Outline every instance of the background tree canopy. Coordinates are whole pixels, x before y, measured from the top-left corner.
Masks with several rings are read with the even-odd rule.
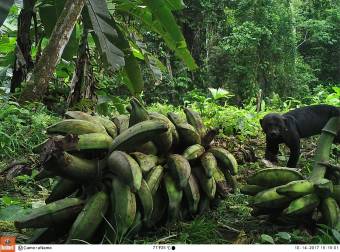
[[[18,97],[23,93],[22,101],[29,99],[44,99],[46,103],[53,103],[53,96],[47,94],[59,93],[61,99],[73,104],[96,97],[103,101],[109,97],[131,93],[136,96],[143,91],[146,101],[168,100],[176,103],[184,101],[179,92],[196,89],[206,92],[208,87],[216,88],[221,87],[234,94],[232,101],[239,105],[247,103],[261,91],[264,97],[270,97],[275,93],[282,97],[292,97],[300,99],[309,94],[320,85],[327,89],[340,83],[340,41],[340,3],[334,0],[304,2],[299,0],[285,1],[260,0],[222,1],[208,0],[190,1],[144,1],[140,0],[86,1],[81,16],[76,22],[65,49],[63,47],[61,58],[52,73],[52,78],[45,84],[47,95],[42,97],[26,97],[38,83],[25,83],[49,41],[54,27],[66,1],[36,0],[15,1],[7,0],[0,5],[1,36],[0,41],[0,62],[1,82],[4,89],[8,88]],[[80,68],[86,69],[86,74],[81,74]],[[71,99],[77,93],[77,98]]]

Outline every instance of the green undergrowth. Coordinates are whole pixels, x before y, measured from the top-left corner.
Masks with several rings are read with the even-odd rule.
[[[18,158],[23,158],[32,153],[32,148],[46,138],[45,131],[46,127],[61,119],[50,112],[42,105],[38,103],[31,103],[24,106],[21,106],[15,102],[7,101],[0,101],[0,122],[1,120],[0,129],[0,158],[5,164],[10,160]]]

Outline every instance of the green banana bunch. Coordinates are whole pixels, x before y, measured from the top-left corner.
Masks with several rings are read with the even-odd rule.
[[[29,214],[15,221],[15,225],[19,228],[37,228],[32,243],[62,241],[68,243],[98,243],[104,241],[111,243],[123,242],[125,238],[131,237],[146,229],[183,219],[189,219],[210,209],[210,203],[219,195],[226,198],[231,188],[237,189],[236,176],[238,170],[237,163],[232,154],[222,148],[209,146],[215,134],[210,134],[198,113],[190,109],[185,109],[185,118],[170,112],[167,116],[154,112],[148,112],[139,100],[133,98],[129,107],[130,115],[118,115],[111,119],[97,115],[93,116],[80,111],[68,111],[65,115],[66,119],[47,128],[47,134],[54,134],[42,143],[34,147],[34,152],[40,155],[44,169],[35,178],[35,180],[60,176],[46,200],[47,205],[35,209]]]

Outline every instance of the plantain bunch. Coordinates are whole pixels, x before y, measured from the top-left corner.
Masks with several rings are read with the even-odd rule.
[[[293,223],[308,222],[314,221],[316,223],[320,222],[340,231],[340,211],[339,207],[340,201],[340,167],[329,164],[329,157],[333,140],[339,130],[340,124],[340,117],[333,117],[324,128],[319,140],[312,172],[308,178],[304,178],[296,169],[281,167],[261,169],[247,179],[247,184],[240,187],[241,192],[252,196],[253,216],[266,215]]]
[[[134,236],[142,230],[155,229],[162,225],[174,223],[179,220],[190,219],[208,210],[212,201],[218,198],[226,197],[228,193],[237,188],[235,176],[238,172],[238,165],[233,155],[224,148],[210,146],[217,131],[206,128],[199,114],[191,109],[184,108],[186,119],[175,113],[170,113],[166,116],[155,112],[148,112],[138,99],[133,98],[129,109],[130,115],[119,115],[111,119],[98,116],[94,116],[78,111],[67,111],[65,119],[47,128],[48,139],[34,148],[35,152],[39,154],[43,168],[35,178],[37,180],[56,176],[57,181],[46,201],[45,205],[16,220],[15,225],[18,229],[29,228],[37,229],[30,243],[119,243],[125,238]]]

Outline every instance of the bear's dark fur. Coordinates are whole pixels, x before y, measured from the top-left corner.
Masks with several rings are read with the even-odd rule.
[[[340,116],[340,108],[333,106],[321,104],[322,105],[316,105],[308,106],[296,109],[283,114],[272,113],[268,114],[262,119],[260,121],[261,126],[266,135],[266,149],[265,158],[272,162],[277,162],[277,155],[279,151],[279,144],[284,143],[290,148],[290,155],[287,166],[290,167],[296,167],[300,154],[300,138],[304,138],[319,134],[321,133],[322,129],[331,117]],[[339,132],[336,138],[336,142],[340,142],[340,135]]]

